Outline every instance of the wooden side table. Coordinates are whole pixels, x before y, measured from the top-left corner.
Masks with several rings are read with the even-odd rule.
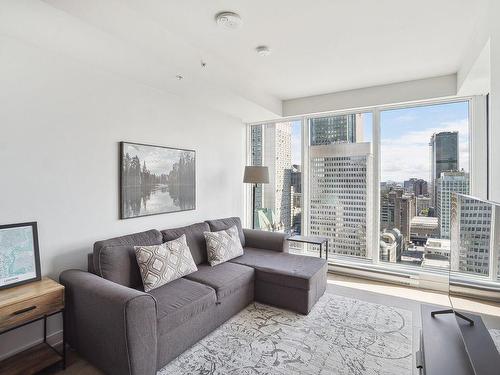
[[[324,245],[325,243],[325,248],[326,260],[328,260],[328,245],[329,237],[312,236],[298,235],[294,235],[286,239],[289,241],[302,243],[306,243],[320,246],[320,258],[322,258],[323,243]]]
[[[0,375],[6,375],[21,374],[25,375],[34,374],[48,367],[60,363],[64,369],[66,365],[65,334],[63,326],[63,339],[62,348],[60,352],[47,343],[47,318],[56,314],[61,313],[64,322],[64,286],[48,278],[43,278],[42,280],[7,289],[0,291],[0,335],[29,324],[43,320],[43,342],[0,362]]]

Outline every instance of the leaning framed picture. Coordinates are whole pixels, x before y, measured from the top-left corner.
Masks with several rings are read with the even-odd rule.
[[[126,142],[120,142],[120,215],[121,219],[190,210],[194,210],[196,206],[196,198],[195,151],[168,147]]]
[[[0,289],[8,288],[41,279],[39,249],[38,243],[37,222],[28,222],[26,223],[21,223],[5,225],[0,225]]]

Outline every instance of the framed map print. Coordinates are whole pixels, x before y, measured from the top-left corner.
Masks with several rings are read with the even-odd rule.
[[[22,223],[6,225],[0,225],[0,289],[7,288],[41,279],[37,229],[37,222],[29,222],[27,223]]]

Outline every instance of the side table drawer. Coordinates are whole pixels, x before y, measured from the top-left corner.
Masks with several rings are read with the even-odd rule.
[[[62,309],[64,306],[64,293],[60,290],[52,292],[4,307],[0,309],[0,332],[49,313]]]

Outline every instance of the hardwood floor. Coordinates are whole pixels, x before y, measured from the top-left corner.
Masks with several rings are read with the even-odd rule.
[[[450,301],[447,294],[379,282],[358,278],[329,274],[328,279],[328,285],[337,286],[342,290],[342,294],[347,295],[352,294],[354,298],[357,298],[369,295],[376,299],[378,298],[386,304],[390,306],[392,302],[396,305],[400,305],[402,301],[406,300],[409,304],[422,303],[426,303],[446,306],[450,306]],[[68,365],[65,371],[55,369],[44,372],[44,374],[93,375],[102,375],[102,373],[76,354],[74,351],[68,350]],[[453,303],[456,307],[460,306],[461,309],[488,315],[497,318],[500,329],[500,304],[491,303],[482,301],[453,297]]]
[[[78,375],[104,375],[104,373],[97,369],[78,355],[74,350],[68,349],[67,352],[67,365],[65,370],[62,370],[60,366],[55,366],[44,371],[40,375],[51,375],[56,374],[61,375],[65,374]]]

